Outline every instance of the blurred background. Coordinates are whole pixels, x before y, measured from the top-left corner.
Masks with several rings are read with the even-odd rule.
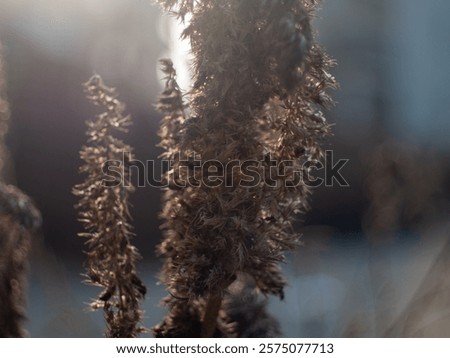
[[[303,233],[303,246],[289,257],[284,267],[290,283],[283,302],[270,298],[269,309],[279,320],[285,337],[450,337],[450,89],[450,41],[449,2],[445,0],[324,0],[315,22],[320,41],[339,65],[332,70],[341,85],[333,94],[339,104],[327,115],[335,133],[325,148],[333,149],[335,159],[350,159],[342,172],[350,187],[320,187],[312,196],[312,210],[298,222],[298,230]],[[180,48],[174,24],[149,0],[0,0],[0,38],[7,67],[8,95],[12,114],[8,143],[11,153],[10,182],[16,184],[34,199],[44,218],[42,236],[34,242],[29,272],[28,329],[32,337],[100,337],[103,333],[102,313],[88,313],[86,304],[99,291],[82,283],[84,241],[76,235],[82,230],[73,207],[77,200],[70,189],[84,178],[78,174],[80,148],[85,142],[85,121],[96,114],[98,110],[85,100],[81,85],[94,73],[100,74],[108,85],[116,87],[134,122],[126,138],[140,160],[157,160],[159,153],[157,132],[160,118],[153,105],[162,87],[158,58],[172,56],[179,67],[187,59]],[[146,314],[145,325],[150,328],[162,318],[164,310],[158,303],[166,294],[155,278],[161,263],[153,251],[161,239],[159,215],[161,192],[156,187],[137,188],[131,199],[136,237],[134,242],[143,256],[139,269],[149,289],[145,305]],[[188,90],[188,75],[182,74],[182,87]]]

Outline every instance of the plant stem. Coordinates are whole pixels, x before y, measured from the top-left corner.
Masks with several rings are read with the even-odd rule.
[[[213,336],[216,327],[217,319],[222,302],[222,296],[215,294],[209,296],[206,306],[201,331],[201,338],[209,338]]]

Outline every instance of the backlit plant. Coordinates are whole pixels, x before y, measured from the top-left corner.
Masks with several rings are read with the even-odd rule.
[[[323,154],[320,143],[330,132],[322,111],[333,103],[325,91],[335,86],[335,80],[327,71],[333,63],[316,42],[310,26],[316,0],[200,0],[168,0],[159,2],[181,20],[190,19],[182,35],[191,42],[193,57],[193,85],[188,94],[187,111],[170,60],[163,60],[163,70],[166,75],[166,87],[157,104],[164,115],[160,133],[166,158],[173,162],[173,169],[167,173],[168,189],[165,194],[162,216],[165,239],[158,248],[165,261],[161,277],[169,293],[165,301],[170,310],[164,321],[154,329],[157,336],[164,337],[200,336],[204,337],[240,335],[229,328],[234,326],[222,303],[228,289],[240,276],[251,280],[262,294],[273,294],[283,298],[285,282],[279,265],[284,259],[284,251],[296,248],[300,235],[293,230],[292,223],[296,215],[308,209],[310,167],[303,164],[318,162]],[[242,185],[249,177],[241,168],[226,170],[229,163],[254,163],[253,168],[260,180],[250,185]],[[207,170],[191,171],[196,162],[208,163],[225,179],[218,185],[210,181]],[[271,168],[273,162],[280,164],[276,173]]]

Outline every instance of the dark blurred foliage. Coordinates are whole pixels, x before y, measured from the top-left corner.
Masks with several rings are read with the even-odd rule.
[[[279,323],[276,318],[267,311],[267,298],[262,298],[250,280],[246,280],[241,278],[241,280],[237,280],[230,288],[230,294],[226,299],[224,305],[224,311],[227,312],[228,328],[232,332],[238,332],[240,338],[272,338],[281,337],[282,335]]]
[[[27,332],[24,326],[26,314],[25,304],[26,300],[26,272],[29,251],[33,237],[40,228],[41,217],[39,212],[30,198],[15,186],[6,184],[8,167],[10,163],[9,152],[5,142],[5,138],[8,132],[9,124],[9,106],[6,95],[6,75],[4,71],[4,62],[2,56],[2,47],[0,42],[0,337],[14,338],[27,336]]]
[[[25,307],[26,287],[26,268],[27,268],[29,248],[31,247],[31,241],[40,224],[41,218],[39,213],[30,199],[16,187],[0,183],[0,338],[8,338],[23,337],[27,335],[24,325],[27,316]]]

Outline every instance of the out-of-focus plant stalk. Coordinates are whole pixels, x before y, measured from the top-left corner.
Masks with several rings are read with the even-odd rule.
[[[25,302],[26,270],[28,254],[31,244],[32,237],[40,227],[41,217],[32,200],[16,187],[5,183],[5,167],[8,157],[8,152],[5,142],[5,138],[8,132],[10,112],[8,103],[6,99],[6,82],[0,45],[0,338],[23,337],[27,335],[24,325],[26,315]]]

